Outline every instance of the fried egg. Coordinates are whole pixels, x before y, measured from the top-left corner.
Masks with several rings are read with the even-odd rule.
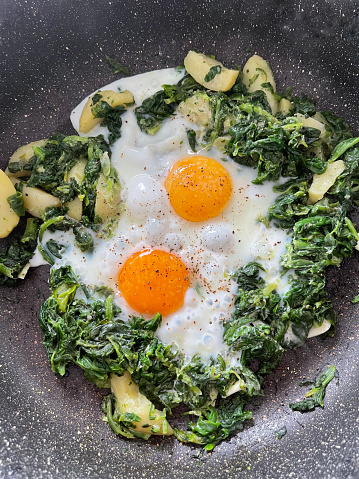
[[[251,168],[239,165],[214,147],[193,152],[188,145],[187,130],[197,128],[179,113],[166,120],[155,135],[146,135],[138,127],[132,106],[123,114],[121,136],[112,147],[112,165],[117,169],[122,188],[123,211],[111,238],[94,237],[94,249],[92,253],[84,253],[76,246],[72,233],[57,231],[50,236],[67,247],[62,259],[57,261],[54,266],[70,265],[81,281],[90,286],[107,286],[113,290],[115,301],[121,309],[121,319],[126,320],[131,314],[150,318],[159,311],[163,316],[162,323],[156,334],[161,341],[178,349],[189,359],[198,353],[204,361],[219,353],[226,354],[227,348],[223,341],[223,322],[231,317],[238,286],[231,276],[237,269],[251,261],[260,260],[266,270],[265,281],[277,283],[277,289],[284,291],[287,285],[280,277],[279,261],[288,240],[284,231],[260,221],[276,198],[271,181],[258,186],[252,183],[257,173]],[[104,87],[115,91],[129,89],[133,94],[137,105],[160,89],[163,83],[175,84],[183,75],[173,69],[166,69],[122,79]],[[72,113],[71,120],[76,130],[86,98]],[[96,126],[88,135],[108,134],[105,128]],[[50,233],[46,232],[43,239],[44,244],[49,238]]]

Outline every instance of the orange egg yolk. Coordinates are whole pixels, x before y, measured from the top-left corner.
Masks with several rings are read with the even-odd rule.
[[[135,253],[127,259],[120,271],[118,277],[118,281],[119,289],[127,302],[133,309],[143,314],[154,314],[159,313],[166,315],[176,311],[183,303],[186,290],[189,288],[190,284],[187,268],[181,260],[176,256],[161,250],[156,250],[146,249]]]
[[[202,156],[194,156],[185,158],[176,162],[170,171],[165,181],[165,187],[169,196],[170,203],[178,215],[187,220],[195,222],[201,222],[217,216],[222,212],[229,202],[232,192],[232,182],[228,171],[218,162],[210,158]]]

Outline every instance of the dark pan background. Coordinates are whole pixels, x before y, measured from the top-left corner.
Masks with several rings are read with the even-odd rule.
[[[37,320],[40,303],[48,296],[47,267],[32,271],[16,290],[0,289],[0,478],[57,478],[213,478],[359,478],[358,430],[359,426],[358,377],[358,308],[349,302],[358,293],[359,261],[356,255],[328,273],[328,289],[334,300],[340,320],[335,337],[324,341],[320,338],[311,339],[299,350],[288,352],[277,371],[268,379],[265,398],[256,399],[251,406],[254,417],[243,432],[218,446],[212,454],[197,458],[198,448],[180,444],[174,439],[153,439],[146,443],[130,441],[115,437],[109,427],[101,421],[99,392],[82,378],[82,372],[72,367],[65,378],[53,376],[47,361]],[[316,98],[321,109],[331,109],[352,125],[354,134],[359,134],[358,52],[359,6],[356,1],[191,0],[86,1],[68,0],[0,0],[0,133],[0,166],[5,167],[11,153],[21,144],[48,136],[52,131],[71,132],[69,112],[84,96],[114,79],[105,61],[105,53],[128,66],[133,74],[181,64],[188,49],[193,48],[215,55],[227,65],[243,64],[251,54],[257,53],[270,60],[279,90],[292,85],[296,91]],[[313,378],[327,364],[335,364],[340,374],[339,386],[333,381],[328,387],[324,409],[304,415],[290,410],[288,404],[303,396],[307,389],[297,385],[304,378]],[[282,440],[275,439],[274,432],[285,425],[288,431]]]

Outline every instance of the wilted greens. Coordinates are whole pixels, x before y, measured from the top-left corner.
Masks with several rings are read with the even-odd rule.
[[[281,272],[290,283],[285,293],[279,294],[276,283],[265,282],[265,269],[259,260],[249,262],[232,275],[238,286],[232,316],[223,323],[223,338],[230,351],[204,362],[199,354],[189,359],[171,346],[162,343],[155,334],[163,319],[158,313],[149,321],[137,316],[122,320],[111,290],[104,288],[91,289],[81,283],[69,265],[51,269],[50,281],[51,296],[42,304],[39,320],[53,373],[64,375],[68,364],[75,364],[82,368],[87,379],[101,388],[109,388],[111,375],[123,375],[127,370],[141,393],[161,411],[180,441],[203,445],[208,450],[244,426],[251,413],[245,409],[251,398],[262,394],[265,379],[278,365],[287,347],[298,347],[307,339],[309,331],[327,321],[335,328],[336,315],[325,289],[327,267],[339,265],[358,246],[359,236],[348,214],[353,202],[357,202],[359,187],[359,138],[353,138],[348,126],[331,112],[318,111],[313,101],[305,97],[294,97],[288,89],[282,96],[291,101],[290,111],[274,115],[268,103],[265,89],[273,92],[272,84],[262,84],[263,90],[249,92],[239,77],[231,90],[225,93],[207,90],[186,73],[176,85],[166,85],[134,109],[139,129],[153,136],[170,117],[177,114],[178,106],[197,95],[201,102],[200,113],[210,112],[204,123],[187,129],[188,144],[194,152],[220,145],[224,153],[238,163],[257,170],[255,185],[275,180],[277,197],[261,221],[284,229],[289,240],[280,263]],[[93,244],[92,232],[98,227],[95,213],[96,185],[100,174],[108,174],[116,182],[117,176],[110,166],[111,149],[102,137],[86,138],[55,134],[43,146],[34,148],[34,155],[27,164],[13,163],[8,167],[13,174],[23,169],[29,171],[28,186],[37,186],[61,199],[61,207],[48,209],[41,220],[29,220],[24,237],[0,255],[0,283],[13,285],[45,231],[72,230],[82,251],[91,251]],[[120,412],[114,392],[110,392],[103,400],[102,409],[113,432],[129,438],[149,439],[150,435],[136,430],[137,414]],[[323,405],[325,389],[336,372],[333,365],[318,377],[304,401],[290,405],[293,410],[307,411]],[[94,115],[101,118],[110,131],[110,145],[119,137],[122,107],[113,109],[95,95],[93,101]],[[319,200],[312,204],[308,197],[315,175],[324,175],[329,165],[337,160],[344,161],[344,171],[335,178]],[[38,247],[50,265],[63,255],[64,246],[51,239]],[[65,204],[80,195],[84,201],[81,221],[68,218]],[[80,185],[73,178],[67,182],[67,174],[79,158],[87,158],[83,181]],[[180,404],[189,418],[187,425],[177,425],[176,409]],[[9,199],[14,210],[24,211],[18,194]],[[220,73],[220,67],[212,67],[205,79],[206,83]],[[287,431],[283,427],[276,435],[280,439]],[[112,60],[108,59],[113,68],[122,69]]]

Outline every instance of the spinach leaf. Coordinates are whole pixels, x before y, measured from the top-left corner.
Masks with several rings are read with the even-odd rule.
[[[310,391],[305,394],[305,399],[302,401],[294,403],[290,403],[289,406],[293,411],[305,412],[314,410],[317,406],[324,407],[324,402],[325,392],[328,385],[334,377],[338,377],[336,367],[331,365],[316,378],[314,387]]]
[[[27,220],[25,232],[20,240],[14,241],[7,247],[0,251],[0,286],[15,286],[19,281],[18,276],[22,271],[32,257],[36,248],[40,221],[39,219],[31,218]]]
[[[8,197],[7,200],[10,206],[13,210],[19,217],[25,215],[25,208],[23,198],[21,191],[16,191],[16,193]]]
[[[105,55],[105,58],[111,68],[112,74],[116,74],[121,73],[126,76],[130,75],[130,72],[128,68],[124,66],[116,60],[111,58],[107,55]]]
[[[109,145],[112,145],[117,139],[121,137],[121,133],[122,121],[121,116],[126,110],[125,106],[121,105],[118,105],[114,107],[102,99],[101,93],[97,93],[93,98],[91,112],[95,118],[102,118],[101,126],[107,127],[110,133],[109,136]]]
[[[196,150],[197,140],[195,131],[191,129],[190,129],[188,130],[187,131],[187,136],[189,144],[192,150],[192,151],[196,152]]]
[[[219,65],[211,67],[207,74],[206,74],[204,78],[204,82],[209,82],[217,75],[221,73],[222,69],[223,68]]]
[[[135,108],[135,113],[138,125],[141,130],[149,134],[155,134],[159,129],[164,120],[174,115],[175,109],[178,104],[190,96],[195,92],[204,89],[191,76],[187,74],[175,85],[163,85],[163,90],[158,91],[153,95],[145,100],[140,106]]]

